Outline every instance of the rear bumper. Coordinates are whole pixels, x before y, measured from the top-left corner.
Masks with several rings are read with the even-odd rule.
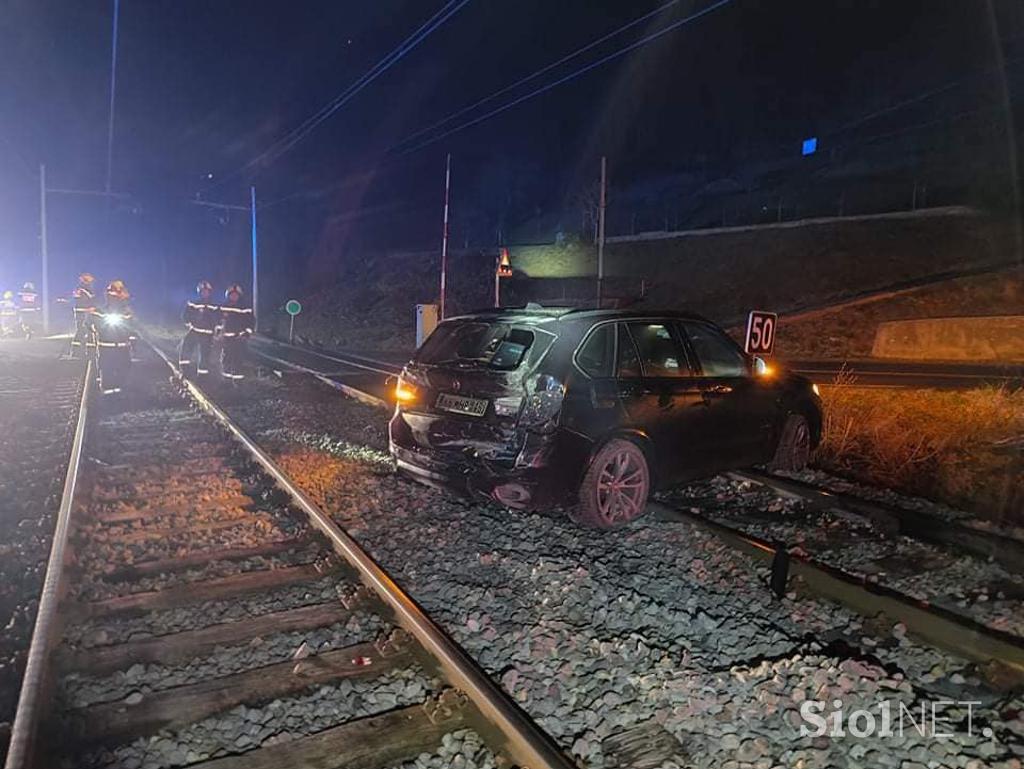
[[[420,482],[477,498],[486,498],[516,509],[543,509],[566,503],[575,497],[588,451],[583,451],[578,440],[569,440],[559,431],[547,436],[529,435],[514,460],[494,460],[483,457],[470,450],[460,452],[431,449],[418,445],[399,415],[395,414],[389,426],[389,447],[400,472]]]

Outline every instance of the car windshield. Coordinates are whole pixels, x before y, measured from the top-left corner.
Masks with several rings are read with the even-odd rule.
[[[498,370],[514,370],[521,365],[534,341],[534,335],[532,331],[500,323],[466,321],[445,323],[439,326],[426,341],[416,357],[416,362],[431,365],[482,366]]]

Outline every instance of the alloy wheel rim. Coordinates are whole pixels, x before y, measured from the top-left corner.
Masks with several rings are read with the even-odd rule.
[[[628,522],[640,514],[646,495],[647,475],[646,468],[633,452],[622,450],[612,456],[602,469],[598,478],[597,499],[598,509],[608,524]]]

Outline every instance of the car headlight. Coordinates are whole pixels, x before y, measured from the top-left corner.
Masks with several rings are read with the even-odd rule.
[[[820,397],[820,390],[817,384],[812,382],[811,387],[811,388],[813,392],[816,396]]]
[[[125,316],[115,313],[110,313],[103,316],[104,324],[112,326],[120,326],[125,320]]]

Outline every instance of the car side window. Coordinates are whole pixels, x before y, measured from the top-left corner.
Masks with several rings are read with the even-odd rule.
[[[745,376],[749,374],[747,359],[734,343],[720,331],[703,323],[682,320],[680,324],[698,359],[705,377],[718,378]]]
[[[576,361],[580,368],[590,376],[596,378],[604,378],[613,376],[615,360],[615,324],[605,323],[592,330],[576,355]]]
[[[640,361],[637,349],[625,324],[616,324],[618,335],[616,372],[617,378],[639,378],[641,374]]]
[[[644,375],[653,378],[690,376],[690,372],[687,361],[669,326],[665,323],[631,322],[629,328],[638,349]]]

